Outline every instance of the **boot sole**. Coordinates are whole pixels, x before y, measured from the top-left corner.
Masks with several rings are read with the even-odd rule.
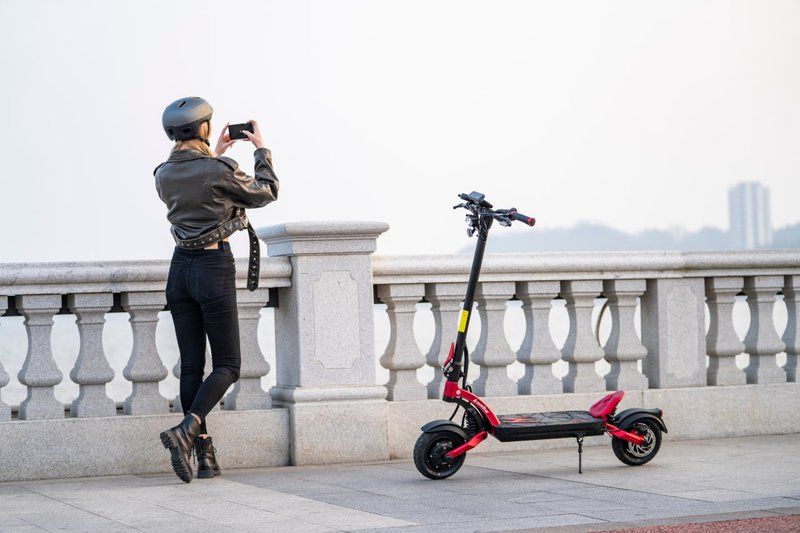
[[[212,470],[198,470],[197,474],[197,478],[200,479],[207,479],[214,478],[216,473]]]
[[[160,433],[160,439],[164,448],[169,450],[171,454],[171,464],[174,472],[183,482],[188,483],[192,481],[192,471],[190,465],[187,464],[180,449],[177,445],[168,431]]]

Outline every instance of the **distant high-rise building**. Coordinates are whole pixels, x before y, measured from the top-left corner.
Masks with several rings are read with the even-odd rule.
[[[729,210],[731,245],[738,249],[750,249],[766,247],[772,243],[772,231],[770,217],[769,189],[756,182],[744,182],[729,188]]]

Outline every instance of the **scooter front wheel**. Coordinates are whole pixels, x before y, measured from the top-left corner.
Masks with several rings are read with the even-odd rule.
[[[454,459],[447,458],[446,453],[464,443],[463,437],[451,431],[437,431],[429,433],[422,433],[415,444],[413,455],[415,465],[419,472],[428,478],[436,480],[448,478],[457,472],[464,462],[466,454],[462,454]]]
[[[631,466],[636,466],[644,464],[653,459],[659,450],[662,436],[661,430],[655,422],[647,419],[635,421],[627,430],[641,435],[645,441],[638,445],[617,437],[612,437],[612,449],[619,460],[625,464]]]

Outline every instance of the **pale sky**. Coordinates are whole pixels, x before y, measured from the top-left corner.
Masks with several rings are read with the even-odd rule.
[[[282,184],[278,203],[249,213],[256,227],[296,220],[386,220],[392,227],[379,241],[379,253],[452,253],[467,244],[462,214],[451,211],[458,192],[483,191],[496,206],[513,207],[538,218],[540,228],[570,226],[582,220],[603,223],[621,229],[727,227],[727,188],[738,181],[757,180],[771,188],[773,227],[800,221],[800,30],[800,1],[521,1],[517,2],[403,1],[164,2],[0,1],[0,154],[5,165],[0,174],[0,207],[5,227],[0,262],[170,258],[173,244],[151,172],[171,148],[159,122],[164,106],[182,96],[199,95],[214,106],[214,134],[227,121],[259,120]],[[252,171],[251,145],[241,143],[227,153]],[[246,237],[241,233],[235,237],[235,254],[246,255]]]

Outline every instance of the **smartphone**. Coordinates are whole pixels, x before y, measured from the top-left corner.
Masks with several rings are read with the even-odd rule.
[[[229,124],[228,129],[230,139],[247,139],[247,136],[242,132],[247,131],[254,134],[253,124],[249,122],[246,123],[238,124]]]

